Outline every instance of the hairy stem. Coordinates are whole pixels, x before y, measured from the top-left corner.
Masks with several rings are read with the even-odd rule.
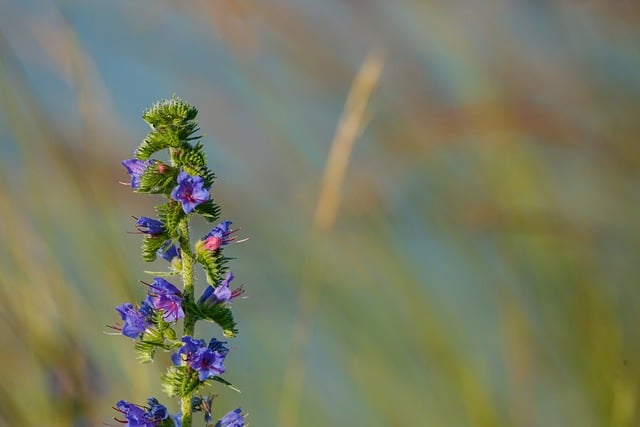
[[[191,250],[191,245],[189,233],[189,229],[188,216],[181,220],[179,227],[180,235],[180,244],[182,255],[183,300],[185,305],[191,305],[194,301],[194,256]],[[192,423],[192,404],[191,402],[192,396],[188,395],[183,397],[181,401],[182,427],[191,427]],[[195,316],[186,310],[184,320],[184,331],[183,336],[193,336],[195,327]]]

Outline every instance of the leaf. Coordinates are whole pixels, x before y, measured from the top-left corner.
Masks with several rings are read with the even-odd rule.
[[[236,327],[236,323],[233,317],[232,309],[225,303],[218,303],[211,305],[198,305],[197,309],[199,317],[205,320],[211,321],[217,324],[222,328],[224,336],[228,338],[236,336],[238,331]]]
[[[165,135],[154,130],[148,133],[144,140],[140,143],[135,152],[135,157],[141,160],[148,160],[151,156],[157,152],[170,147],[170,145]]]
[[[165,244],[168,239],[168,235],[163,233],[159,235],[146,235],[143,240],[142,249],[142,255],[143,259],[147,262],[151,262],[156,259],[158,250]]]
[[[157,103],[143,113],[143,118],[153,129],[151,133],[157,133],[167,147],[178,148],[184,142],[193,139],[193,134],[199,130],[194,120],[198,112],[196,108],[176,97],[174,97],[168,100],[164,100]]]
[[[181,397],[190,396],[195,393],[198,389],[202,387],[205,383],[199,380],[197,372],[193,370],[189,369],[185,366],[173,366],[168,368],[167,372],[162,377],[164,391],[172,397]]]
[[[140,178],[140,184],[137,191],[142,193],[163,194],[170,194],[171,190],[175,187],[176,177],[178,170],[162,163],[157,161],[147,167]]]
[[[203,178],[205,186],[205,188],[210,188],[215,180],[215,174],[208,169],[207,164],[207,157],[202,143],[199,140],[194,146],[187,143],[182,144],[179,150],[176,150],[174,157],[175,162],[192,176],[199,176]]]
[[[216,205],[211,199],[196,206],[195,211],[199,214],[203,216],[208,222],[212,222],[217,221],[220,216],[220,209],[218,205]]]
[[[213,380],[223,384],[235,391],[239,393],[241,393],[242,392],[231,383],[221,377],[217,376],[215,376],[211,378]]]
[[[213,286],[216,287],[226,272],[226,265],[230,259],[223,256],[221,248],[214,251],[202,250],[197,250],[197,260],[203,267],[206,274],[207,282]]]
[[[160,219],[164,224],[167,232],[170,238],[174,239],[178,237],[178,227],[180,222],[185,215],[180,203],[173,200],[171,200],[165,204],[156,206],[156,211]]]

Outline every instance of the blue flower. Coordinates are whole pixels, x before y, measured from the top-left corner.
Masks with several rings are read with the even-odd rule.
[[[165,232],[165,227],[162,221],[157,220],[149,217],[142,216],[137,219],[136,226],[137,230],[144,234],[148,234],[152,236],[160,235]]]
[[[149,398],[147,401],[149,406],[148,415],[151,419],[158,420],[163,420],[168,417],[168,413],[167,408],[159,403],[157,399],[153,398]]]
[[[201,348],[196,352],[190,367],[198,372],[199,381],[204,381],[207,379],[225,372],[225,368],[223,364],[226,355],[217,351],[213,351],[207,347]]]
[[[164,311],[164,319],[168,322],[173,322],[184,317],[184,311],[182,307],[182,293],[173,285],[164,279],[156,277],[150,286],[149,293],[152,305],[155,309],[159,309]]]
[[[220,246],[225,245],[236,239],[230,236],[236,230],[229,230],[229,226],[233,223],[230,221],[224,221],[212,229],[207,235],[203,237],[204,247],[208,250],[213,251],[217,250]]]
[[[198,205],[209,200],[211,198],[208,190],[204,188],[204,181],[202,177],[196,176],[192,176],[185,172],[182,172],[178,175],[177,180],[178,186],[174,188],[170,195],[172,199],[181,203],[183,211],[187,214],[191,213]]]
[[[135,339],[148,328],[152,324],[151,320],[152,310],[149,304],[149,300],[145,300],[137,310],[131,303],[125,303],[115,307],[124,322],[124,324],[121,330],[123,335]]]
[[[156,398],[149,398],[147,402],[149,406],[147,408],[122,400],[118,401],[115,408],[117,411],[124,415],[126,421],[126,427],[155,427],[161,424],[168,416],[167,408],[159,403]],[[120,421],[124,423],[125,421]]]
[[[192,399],[192,404],[193,412],[203,412],[205,424],[208,425],[212,424],[212,417],[211,412],[213,397],[213,395],[206,395],[202,397],[198,396],[194,396]]]
[[[179,248],[175,244],[171,244],[171,240],[167,240],[159,250],[158,248],[157,254],[170,263],[175,259],[181,260],[181,256]]]
[[[199,381],[202,381],[225,372],[225,368],[223,363],[229,350],[223,345],[227,343],[212,338],[208,346],[205,346],[204,340],[195,340],[189,336],[182,337],[183,345],[177,352],[172,355],[172,360],[175,365],[179,365],[184,361],[188,367],[198,372]]]
[[[130,184],[133,189],[137,189],[140,185],[140,181],[141,177],[144,172],[153,162],[152,160],[147,161],[143,161],[133,158],[122,161],[122,165],[127,169],[127,173],[131,176],[131,180]]]
[[[181,348],[175,353],[171,357],[173,363],[177,366],[181,365],[184,360],[189,366],[195,354],[200,348],[205,346],[205,341],[200,339],[194,339],[190,336],[183,336],[182,339],[183,344]]]
[[[229,412],[218,421],[215,425],[215,427],[244,427],[244,418],[241,412],[242,412],[240,408],[235,409]]]
[[[244,291],[242,287],[235,289],[232,291],[229,286],[234,277],[230,271],[223,280],[219,284],[217,287],[207,286],[199,300],[200,305],[210,306],[219,303],[225,303],[242,294]]]

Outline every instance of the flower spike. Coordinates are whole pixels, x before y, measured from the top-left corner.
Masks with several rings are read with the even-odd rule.
[[[138,304],[122,303],[115,308],[123,323],[117,326],[108,326],[134,341],[135,350],[140,363],[153,362],[157,351],[171,352],[171,364],[162,378],[163,389],[171,396],[179,398],[180,413],[172,414],[156,398],[149,398],[144,406],[120,399],[113,408],[119,413],[115,420],[129,427],[193,427],[193,412],[202,412],[207,426],[212,427],[215,419],[212,413],[212,401],[215,394],[195,395],[201,387],[219,384],[238,390],[222,376],[226,370],[224,363],[229,352],[226,342],[210,336],[206,341],[195,336],[196,323],[203,320],[215,323],[221,328],[222,335],[229,338],[236,336],[237,328],[229,302],[243,293],[242,286],[232,290],[229,285],[235,276],[226,268],[230,258],[223,253],[227,244],[241,242],[234,235],[239,229],[230,229],[232,221],[223,221],[195,243],[190,239],[191,218],[198,216],[209,222],[219,221],[221,211],[210,192],[216,176],[208,167],[205,149],[197,133],[199,129],[196,121],[197,109],[176,97],[155,104],[143,113],[143,118],[152,128],[135,151],[135,157],[121,161],[130,178],[129,186],[136,192],[165,198],[164,202],[155,206],[156,218],[144,216],[134,217],[137,234],[143,234],[142,257],[145,262],[154,262],[159,257],[168,262],[167,272],[149,273],[154,276],[151,283],[141,282],[148,286],[146,298]],[[215,427],[243,427],[245,417],[239,408],[226,414],[216,422]],[[208,285],[196,300],[195,268],[199,265],[204,271]],[[163,278],[180,277],[182,284],[177,286]]]

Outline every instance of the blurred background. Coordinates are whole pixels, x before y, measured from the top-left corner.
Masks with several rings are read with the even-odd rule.
[[[118,323],[116,304],[143,299],[145,271],[164,268],[142,262],[131,216],[152,215],[155,198],[132,193],[121,160],[127,159],[149,129],[139,116],[152,103],[176,94],[197,107],[211,167],[219,177],[212,190],[224,213],[251,241],[228,248],[237,282],[245,284],[247,299],[233,303],[241,334],[231,341],[226,377],[243,391],[216,388],[215,415],[242,406],[252,426],[640,426],[640,257],[640,145],[640,3],[628,0],[488,1],[395,1],[109,0],[0,0],[0,426],[113,426],[113,406],[118,399],[140,402],[153,395],[175,412],[177,404],[159,390],[159,375],[170,361],[163,355],[151,365],[138,365],[129,338],[105,335],[106,324]],[[220,334],[216,327],[202,324],[201,335]],[[196,223],[194,236],[208,232],[206,224]]]

